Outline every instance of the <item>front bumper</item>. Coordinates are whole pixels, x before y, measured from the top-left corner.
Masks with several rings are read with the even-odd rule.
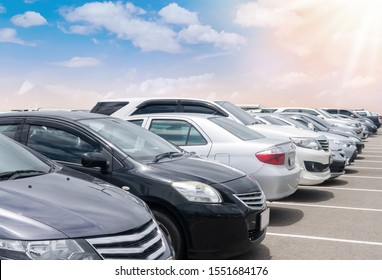
[[[298,147],[297,146],[296,153],[296,158],[298,162],[301,167],[300,185],[316,185],[321,183],[330,178],[330,171],[329,167],[331,160],[331,154],[323,150],[316,150]]]

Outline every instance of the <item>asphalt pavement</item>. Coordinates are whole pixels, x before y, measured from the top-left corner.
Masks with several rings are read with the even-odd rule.
[[[268,203],[270,210],[270,221],[266,237],[258,247],[235,259],[278,260],[382,260],[382,131],[378,131],[378,135],[370,136],[365,142],[365,148],[355,161],[354,165],[348,166],[344,175],[317,186],[299,186],[296,193],[282,200]]]

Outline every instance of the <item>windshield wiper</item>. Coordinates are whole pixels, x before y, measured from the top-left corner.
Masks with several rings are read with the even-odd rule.
[[[18,178],[36,176],[45,174],[47,173],[42,171],[36,170],[14,170],[16,171],[12,171],[1,173],[0,174],[0,179],[5,180],[13,180]]]
[[[160,154],[154,157],[156,158],[152,161],[155,162],[157,162],[162,159],[164,158],[168,158],[172,159],[174,156],[177,157],[183,156],[185,154],[178,152],[167,152]]]

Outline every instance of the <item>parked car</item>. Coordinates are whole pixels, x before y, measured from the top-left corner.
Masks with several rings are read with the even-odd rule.
[[[189,152],[194,152],[209,159],[216,160],[242,170],[256,179],[259,183],[268,201],[277,200],[288,196],[292,194],[296,191],[300,176],[300,168],[295,160],[296,149],[291,141],[267,138],[243,125],[221,116],[216,116],[197,114],[167,113],[165,114],[152,114],[132,116],[125,119],[129,121],[142,126],[183,149]]]
[[[233,104],[227,101],[214,101],[202,99],[188,98],[171,98],[141,97],[143,98],[122,99],[104,100],[97,103],[91,110],[91,112],[108,114],[123,119],[129,116],[156,113],[169,113],[173,112],[190,113],[200,113],[227,117],[228,118],[245,125],[263,135],[269,138],[279,138],[293,141],[297,145],[296,152],[296,157],[298,162],[302,169],[300,180],[300,184],[310,185],[319,184],[330,178],[329,164],[331,157],[329,150],[323,150],[317,139],[323,142],[327,141],[326,137],[321,138],[316,134],[312,132],[303,132],[290,128],[288,132],[275,131],[275,128],[265,128],[261,125],[255,125],[260,123],[247,112]]]
[[[81,112],[50,111],[30,112],[0,114],[0,131],[5,134],[50,158],[76,170],[92,175],[122,188],[129,189],[131,193],[138,196],[148,204],[161,228],[172,243],[175,251],[175,258],[225,258],[246,252],[263,240],[269,220],[269,210],[266,206],[265,197],[258,183],[243,172],[223,164],[209,161],[193,154],[187,153],[153,133],[123,120],[102,115]]]
[[[325,121],[311,115],[303,114],[295,114],[283,113],[280,115],[287,118],[291,121],[293,120],[302,125],[306,129],[310,129],[321,134],[325,135],[328,139],[329,143],[334,142],[341,147],[344,151],[348,160],[347,164],[353,163],[359,153],[361,153],[364,147],[364,143],[360,139],[355,136],[350,136],[347,134],[337,130],[331,128],[325,124]],[[331,146],[331,150],[333,150]]]
[[[381,128],[380,127],[382,123],[382,116],[381,116],[377,113],[373,113],[369,111],[365,110],[361,109],[363,110],[353,110],[353,112],[354,112],[360,116],[363,117],[370,119],[376,126],[377,128]]]
[[[125,191],[103,181],[67,168],[57,164],[4,136],[0,134],[0,225],[0,259],[63,260],[136,259],[172,259],[173,252],[165,236],[160,229],[147,205],[140,199]]]
[[[356,136],[362,137],[362,131],[361,122],[354,120],[349,120],[339,119],[334,117],[330,114],[324,110],[315,108],[299,107],[280,107],[278,108],[274,108],[273,113],[301,113],[313,116],[322,119],[328,123],[333,128],[343,130],[349,134]],[[260,112],[264,113],[265,109]]]
[[[351,111],[351,110],[339,108],[321,108],[331,114],[335,115],[339,114],[340,115],[344,115],[356,120],[359,121],[366,126],[370,134],[376,134],[378,129],[372,121],[359,115],[356,113]]]

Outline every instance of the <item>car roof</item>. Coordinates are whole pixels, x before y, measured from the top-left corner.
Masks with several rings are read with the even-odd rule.
[[[121,98],[103,99],[98,101],[101,102],[131,102],[138,103],[151,100],[192,100],[205,101],[209,101],[213,102],[213,101],[205,99],[200,98],[182,97],[158,97],[152,96],[150,97],[139,97],[125,98]]]
[[[104,115],[86,112],[74,111],[75,112],[69,111],[62,111],[59,110],[55,111],[32,111],[14,112],[0,113],[0,118],[3,117],[46,117],[59,119],[63,119],[75,121],[83,119],[100,118],[104,118],[109,117]]]

